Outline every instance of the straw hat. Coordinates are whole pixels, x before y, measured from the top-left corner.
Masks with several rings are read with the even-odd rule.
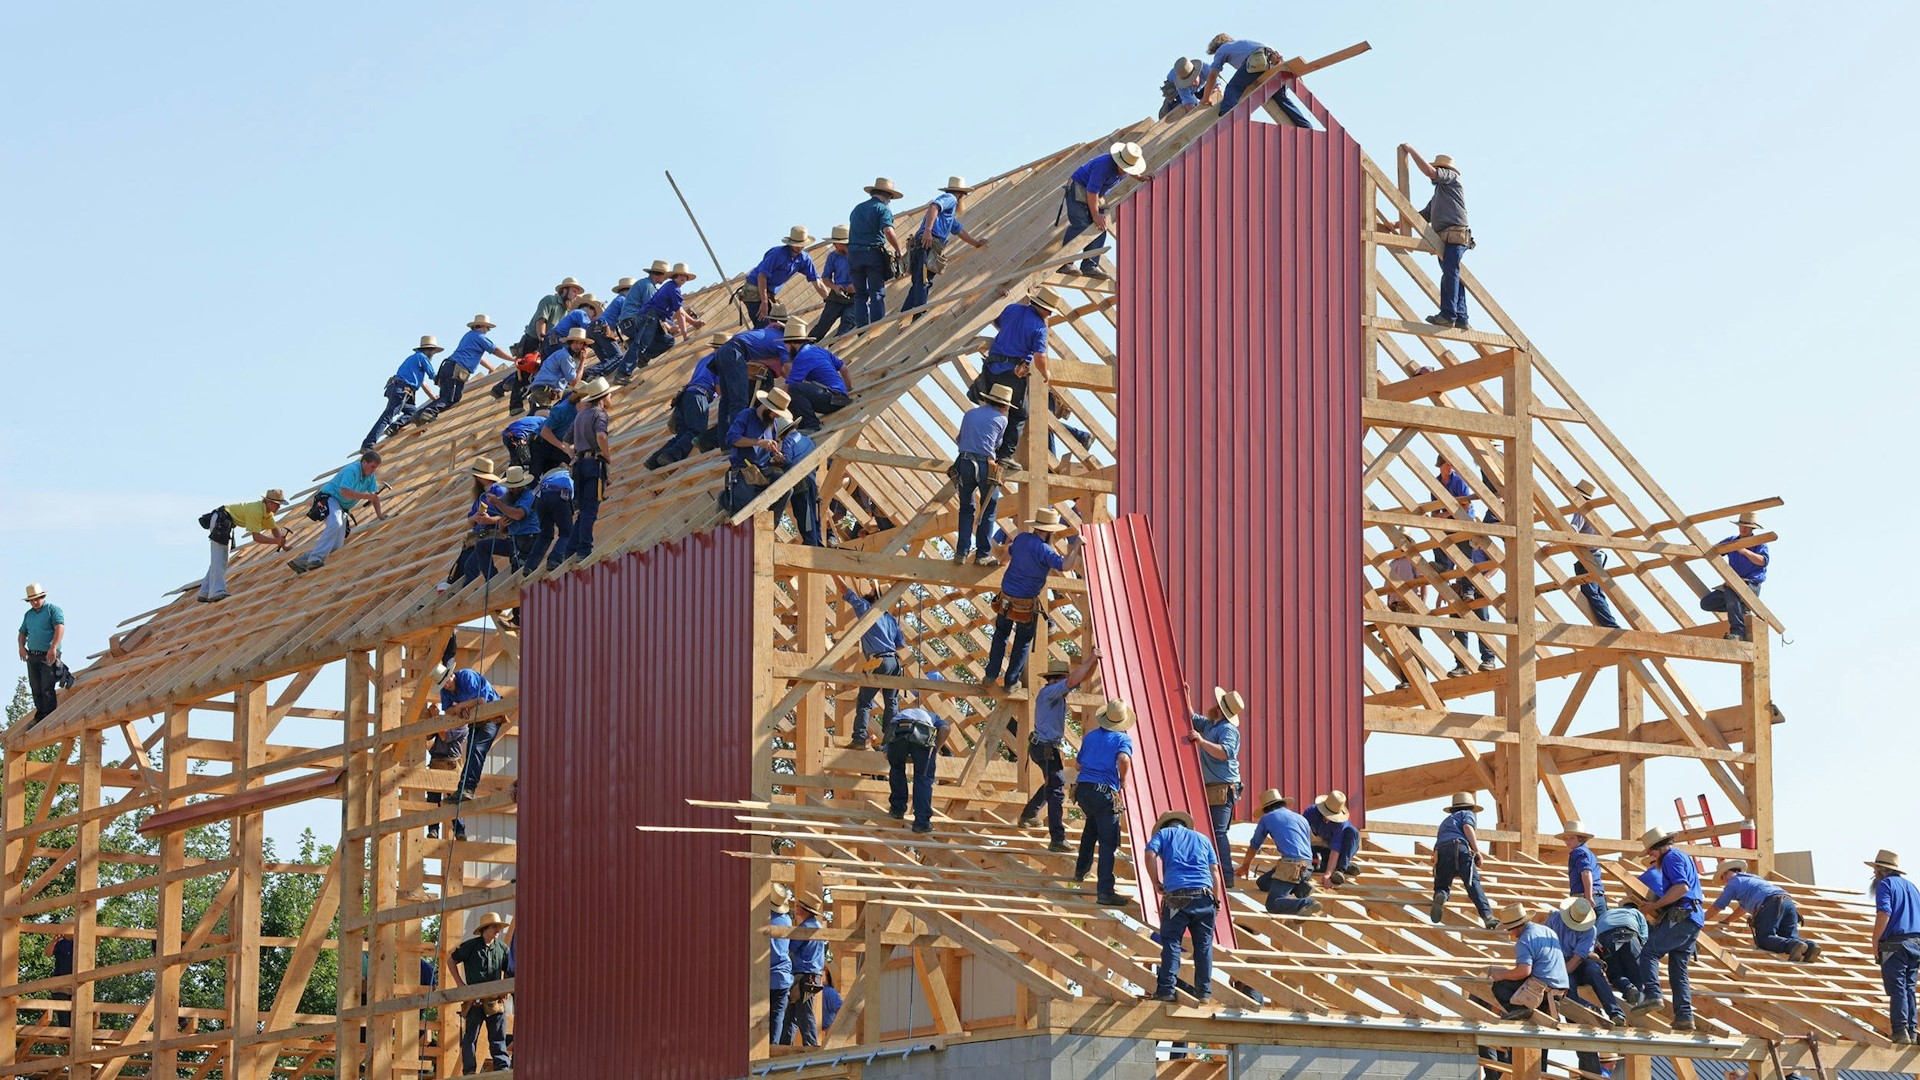
[[[269,502],[278,502],[283,503],[287,501],[284,490],[279,488],[273,488],[267,490],[262,497],[262,501]]]
[[[1044,308],[1056,314],[1066,314],[1069,308],[1065,300],[1056,292],[1049,287],[1041,286],[1034,289],[1025,300],[1029,305]]]
[[[1290,805],[1292,801],[1289,797],[1285,796],[1276,788],[1268,788],[1260,796],[1258,802],[1263,813],[1268,812],[1278,806],[1285,806]]]
[[[1431,164],[1437,169],[1442,168],[1446,168],[1451,169],[1457,172],[1460,171],[1449,154],[1440,154],[1435,156]]]
[[[475,934],[487,928],[495,926],[508,926],[508,920],[496,912],[489,911],[482,915],[474,927]]]
[[[1564,823],[1562,832],[1557,835],[1561,838],[1576,837],[1583,840],[1592,839],[1596,834],[1583,828],[1582,822],[1578,819],[1570,819]]]
[[[635,282],[635,279],[631,277],[622,277],[612,289],[613,292],[623,294],[629,290]]]
[[[674,262],[667,274],[672,277],[683,277],[689,280],[696,279],[698,275],[692,271],[686,263],[682,262]]]
[[[850,229],[848,225],[843,224],[833,226],[830,232],[830,241],[836,243],[846,243],[850,238]]]
[[[795,889],[792,893],[791,899],[794,904],[816,914],[821,913],[823,909],[818,898],[811,893],[803,890]]]
[[[1144,152],[1137,142],[1116,142],[1110,146],[1109,153],[1124,174],[1131,176],[1141,176],[1146,170],[1146,162]]]
[[[772,912],[776,914],[787,914],[790,910],[790,896],[784,888],[776,885],[773,888]]]
[[[791,228],[789,234],[779,242],[791,246],[803,246],[813,242],[816,238],[809,233],[804,225],[796,225]]]
[[[1643,850],[1651,851],[1658,847],[1672,843],[1675,838],[1674,834],[1665,831],[1658,827],[1648,829],[1641,839]]]
[[[572,327],[561,344],[565,346],[575,343],[590,345],[591,341],[586,329],[582,327]]]
[[[1590,479],[1583,479],[1575,484],[1575,488],[1576,492],[1585,497],[1592,498],[1596,496],[1597,492],[1597,488]]]
[[[1344,792],[1336,789],[1316,799],[1314,804],[1325,821],[1336,823],[1346,822],[1350,817],[1350,812],[1347,807],[1347,798]]]
[[[1068,661],[1055,659],[1050,661],[1044,675],[1046,679],[1062,678],[1071,673],[1072,666]]]
[[[1114,731],[1125,731],[1134,725],[1136,718],[1134,710],[1124,701],[1117,699],[1111,699],[1095,713],[1096,722],[1102,727]]]
[[[494,328],[498,325],[491,321],[487,315],[483,314],[478,314],[466,325],[471,329],[490,329]]]
[[[1068,530],[1069,526],[1062,522],[1059,512],[1051,507],[1043,507],[1036,512],[1036,516],[1027,523],[1028,527],[1034,531],[1053,533]]]
[[[1469,809],[1478,812],[1484,810],[1484,807],[1474,802],[1472,792],[1459,792],[1452,795],[1449,801],[1449,812],[1465,809]]]
[[[1866,862],[1865,865],[1888,870],[1897,873],[1903,873],[1900,868],[1898,854],[1890,850],[1881,849],[1874,860]]]
[[[568,288],[580,289],[583,293],[585,290],[583,285],[574,277],[568,276],[555,286],[554,292],[558,293]]]
[[[435,336],[431,335],[423,335],[420,339],[415,351],[428,352],[435,352],[444,351],[442,347],[438,345]]]
[[[667,260],[657,259],[652,261],[647,270],[647,274],[661,274],[665,275],[670,273],[670,265]]]
[[[45,597],[47,595],[43,587],[38,583],[30,583],[26,587],[24,600],[30,602],[33,600]]]
[[[1591,901],[1583,896],[1570,896],[1559,902],[1558,909],[1563,923],[1570,929],[1576,932],[1581,932],[1590,929],[1597,923],[1598,915]]]
[[[811,327],[805,319],[794,317],[786,320],[783,341],[809,341],[811,334]]]
[[[1523,903],[1515,902],[1503,906],[1495,917],[1500,928],[1504,930],[1512,930],[1532,920],[1533,913]]]
[[[1183,811],[1175,810],[1170,810],[1161,814],[1156,821],[1153,832],[1157,832],[1171,824],[1179,824],[1192,829],[1194,825],[1192,816]]]
[[[1237,691],[1230,691],[1216,685],[1213,689],[1213,696],[1215,703],[1220,709],[1225,717],[1230,719],[1238,717],[1245,709],[1244,697]]]
[[[1760,524],[1757,519],[1757,516],[1752,512],[1747,512],[1740,515],[1736,520],[1736,524],[1740,526],[1748,526],[1757,528]]]
[[[962,176],[955,175],[949,177],[948,183],[939,190],[944,192],[958,194],[964,194],[974,190],[975,186],[967,184]]]
[[[1742,859],[1728,859],[1721,862],[1715,873],[1716,878],[1722,877],[1730,873],[1745,873],[1748,869],[1748,863]]]
[[[613,386],[603,377],[597,377],[583,381],[574,388],[573,392],[581,402],[592,402],[604,397],[612,392]]]
[[[995,383],[988,387],[982,394],[984,402],[997,404],[1009,407],[1015,405],[1011,388],[1002,383]]]
[[[1214,36],[1210,41],[1207,48],[1208,55],[1213,55],[1218,49],[1234,40],[1231,34],[1221,33]]]
[[[470,473],[474,478],[497,482],[502,479],[496,470],[496,465],[490,457],[481,456],[476,458],[470,467]]]
[[[575,303],[576,308],[592,307],[598,312],[604,311],[605,303],[590,293],[582,296]]]
[[[531,485],[536,478],[526,469],[517,465],[509,468],[501,480],[505,487],[512,490],[524,488]]]
[[[715,332],[708,335],[704,342],[705,345],[711,348],[717,348],[727,343],[731,339],[729,334],[722,332]]]
[[[873,184],[863,188],[869,194],[891,200],[903,197],[903,193],[894,187],[889,178],[879,176]]]
[[[1190,78],[1198,65],[1196,61],[1190,58],[1182,57],[1177,62],[1175,66],[1176,76],[1181,79]]]
[[[789,312],[784,303],[776,301],[769,305],[766,317],[767,321],[775,323],[784,323],[789,316]]]
[[[784,387],[776,386],[768,390],[759,392],[755,396],[756,405],[767,407],[780,419],[790,419],[790,396]]]

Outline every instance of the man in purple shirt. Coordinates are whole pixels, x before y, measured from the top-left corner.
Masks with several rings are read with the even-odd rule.
[[[1749,541],[1758,532],[1759,524],[1755,515],[1750,512],[1740,515],[1737,521],[1737,535],[1722,540],[1718,546],[1742,543],[1749,545],[1726,553],[1725,557],[1730,568],[1757,597],[1770,569],[1770,552],[1766,543],[1753,544]],[[1699,602],[1700,610],[1727,614],[1727,631],[1724,636],[1730,640],[1749,640],[1746,603],[1730,586],[1721,585],[1706,593]]]
[[[716,440],[707,416],[718,392],[718,379],[711,367],[717,351],[730,340],[725,333],[713,333],[705,341],[710,351],[696,362],[690,379],[673,400],[670,424],[672,434],[669,441],[647,458],[643,464],[648,470],[655,470],[686,458],[697,445],[704,450],[713,448]]]
[[[1043,506],[1026,528],[1006,545],[1006,567],[995,603],[996,618],[987,664],[981,681],[983,688],[999,677],[1011,636],[1013,653],[1007,665],[1004,685],[1010,690],[1020,683],[1042,613],[1038,610],[1048,574],[1052,571],[1066,572],[1078,563],[1080,552],[1078,536],[1067,537],[1069,552],[1064,558],[1053,547],[1054,538],[1070,529],[1056,509]]]
[[[737,294],[746,310],[749,327],[756,328],[768,325],[769,313],[779,289],[796,273],[806,278],[824,301],[829,294],[805,248],[816,239],[802,226],[794,226],[787,237],[765,253],[761,261],[745,275],[745,281]]]
[[[1006,386],[1011,396],[1007,424],[994,455],[1005,465],[1016,465],[1027,422],[1028,374],[1036,367],[1043,379],[1047,378],[1048,315],[1065,315],[1068,305],[1055,291],[1042,285],[1023,301],[1005,306],[994,321],[996,332],[980,374],[969,388],[969,399],[982,403],[987,388],[996,384]]]
[[[844,361],[822,346],[810,343],[810,329],[804,320],[790,317],[783,332],[783,341],[792,353],[785,381],[801,431],[816,431],[822,426],[820,417],[840,411],[851,403],[850,386],[844,374]]]
[[[1084,163],[1074,171],[1063,192],[1065,215],[1068,223],[1060,243],[1067,245],[1089,229],[1097,227],[1098,233],[1083,250],[1092,251],[1104,247],[1112,226],[1106,211],[1105,195],[1127,177],[1138,177],[1146,172],[1146,160],[1140,144],[1132,142],[1119,142],[1111,145],[1109,151]],[[1079,263],[1079,272],[1091,276],[1106,277],[1097,255],[1087,255]],[[1074,266],[1070,261],[1059,268],[1061,273],[1074,273]]]
[[[820,280],[827,290],[818,321],[813,330],[812,340],[818,342],[837,332],[852,328],[854,324],[850,312],[854,299],[851,267],[847,252],[849,226],[835,225],[830,236],[831,250],[826,256],[820,271]]]
[[[683,287],[698,276],[683,262],[676,262],[669,270],[667,283],[660,286],[636,313],[634,330],[625,352],[617,363],[606,370],[588,373],[606,375],[614,385],[623,385],[631,380],[635,371],[669,348],[677,339],[704,325],[704,321],[684,307]]]

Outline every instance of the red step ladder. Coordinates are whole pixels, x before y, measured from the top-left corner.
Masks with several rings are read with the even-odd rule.
[[[1685,797],[1676,797],[1674,801],[1681,831],[1700,825],[1710,828],[1715,825],[1707,798],[1703,793],[1696,796],[1700,812],[1696,814],[1688,814]],[[1700,858],[1695,856],[1696,871],[1704,876],[1706,869]],[[1708,836],[1708,841],[1715,847],[1722,847],[1718,834]]]

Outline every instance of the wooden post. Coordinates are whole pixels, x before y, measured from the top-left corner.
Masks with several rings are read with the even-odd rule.
[[[342,1012],[360,1006],[369,988],[362,969],[367,947],[367,842],[355,833],[371,823],[372,751],[366,747],[373,734],[374,718],[369,691],[371,669],[365,653],[356,651],[347,656],[345,680],[345,718],[343,734],[345,779],[342,795],[341,890],[338,959],[338,999]],[[367,1059],[360,1033],[367,1028],[363,1021],[342,1019],[336,1023],[336,1075],[347,1077],[358,1075]]]
[[[24,864],[28,847],[23,830],[26,823],[26,774],[29,757],[26,751],[7,750],[4,757],[4,793],[0,800],[0,853],[0,933],[0,972],[19,973],[21,957],[20,917],[16,914],[23,886],[14,869]],[[0,1064],[14,1064],[18,1045],[18,1014],[14,1000],[0,1001]]]
[[[1754,761],[1747,769],[1747,794],[1752,805],[1757,849],[1756,872],[1766,874],[1773,870],[1775,839],[1772,809],[1773,794],[1770,669],[1770,629],[1767,622],[1751,617],[1749,624],[1754,650],[1753,662],[1742,669],[1741,706],[1748,726],[1746,747],[1754,756]]]
[[[1621,763],[1620,770],[1620,809],[1621,833],[1624,838],[1633,839],[1642,836],[1646,829],[1646,758],[1633,755]],[[1637,742],[1644,719],[1644,697],[1636,673],[1628,663],[1615,664],[1618,687],[1618,704],[1621,739]],[[1635,1060],[1645,1060],[1636,1054]]]
[[[753,519],[753,578],[754,640],[752,670],[745,675],[752,680],[753,722],[752,800],[770,803],[774,796],[774,740],[781,717],[769,714],[776,702],[772,670],[778,621],[772,514],[757,514]],[[764,857],[772,854],[772,841],[761,835],[751,839],[751,851],[760,858],[750,860],[750,904],[745,916],[745,932],[750,935],[748,989],[745,1013],[749,1020],[749,1060],[765,1060],[770,1053],[768,973],[771,961],[771,940],[760,932],[767,921],[773,896],[771,863]]]
[[[100,842],[103,820],[100,815],[85,813],[103,805],[101,775],[104,733],[95,730],[79,740],[81,757],[80,795],[77,807],[84,816],[75,842],[81,851],[76,863],[75,896],[88,896],[99,888]],[[74,910],[74,965],[80,981],[74,987],[71,1017],[73,1050],[90,1048],[95,1030],[94,985],[87,974],[97,965],[97,905],[92,902],[78,902]]]
[[[1507,443],[1505,487],[1500,492],[1516,534],[1508,544],[1504,569],[1506,600],[1505,617],[1517,627],[1509,647],[1502,700],[1509,730],[1518,738],[1508,756],[1507,795],[1502,808],[1502,826],[1520,832],[1519,849],[1528,857],[1538,856],[1540,846],[1538,804],[1540,776],[1536,673],[1536,614],[1532,588],[1535,566],[1533,447],[1531,410],[1533,400],[1531,352],[1517,354],[1505,382],[1507,414],[1518,421],[1516,435]]]
[[[240,881],[233,905],[230,929],[236,948],[229,958],[229,988],[234,1020],[230,1056],[240,1080],[267,1080],[273,1058],[271,1045],[240,1046],[241,1041],[255,1034],[259,1024],[261,909],[264,857],[263,813],[247,813],[233,820],[231,847]],[[236,792],[243,792],[253,785],[253,771],[266,761],[266,733],[270,728],[268,686],[263,682],[247,682],[236,692],[234,717]]]

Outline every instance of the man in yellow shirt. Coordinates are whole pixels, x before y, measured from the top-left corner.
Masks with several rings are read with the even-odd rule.
[[[217,508],[201,519],[202,525],[208,529],[211,548],[210,566],[197,596],[198,602],[216,602],[227,598],[226,573],[229,555],[234,545],[233,532],[236,527],[247,529],[253,542],[285,550],[290,542],[287,532],[276,524],[275,518],[287,499],[282,489],[269,489],[259,501],[230,504]]]

